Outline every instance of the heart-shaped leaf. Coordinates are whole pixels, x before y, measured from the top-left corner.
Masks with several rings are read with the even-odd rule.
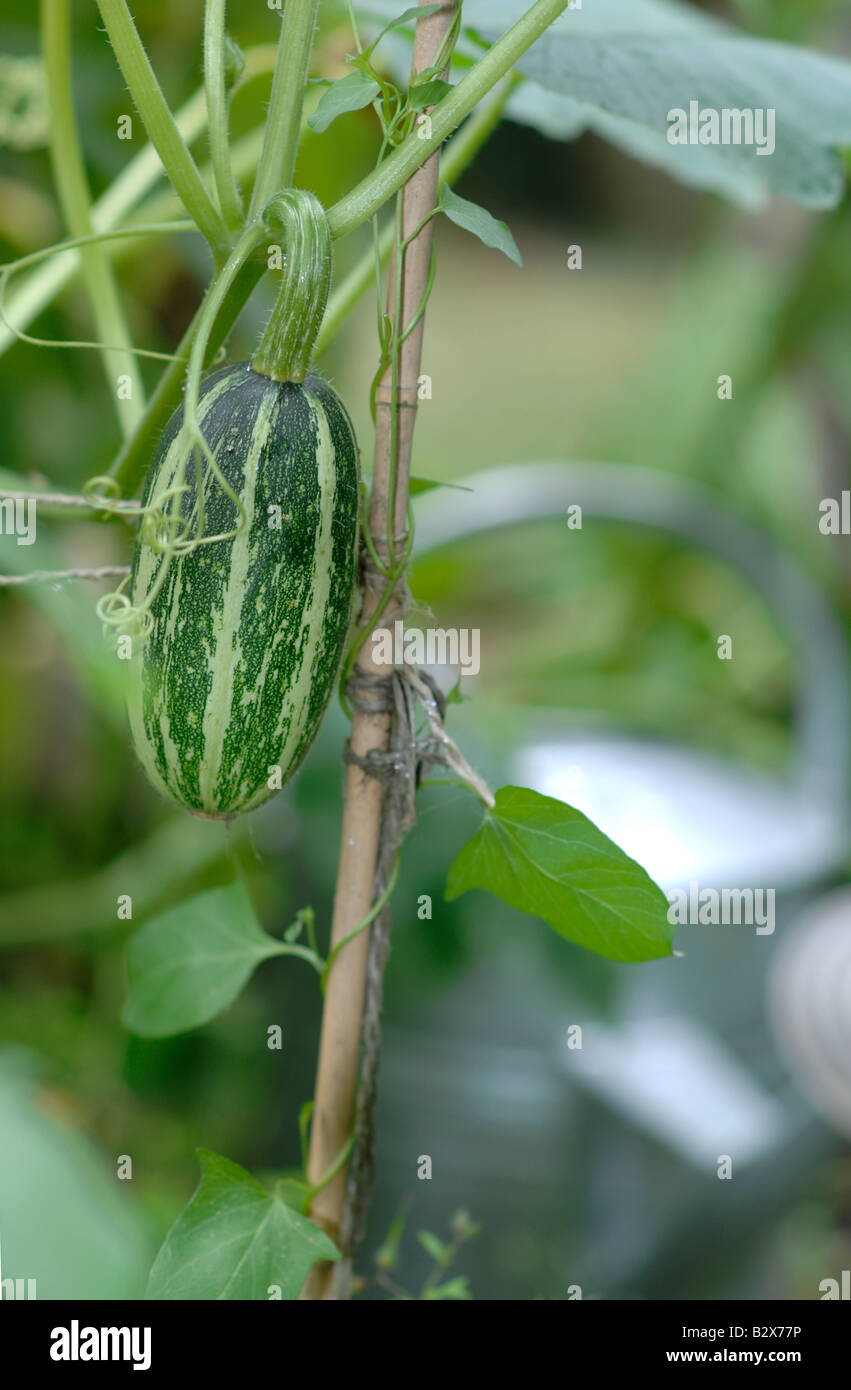
[[[668,921],[669,901],[647,873],[580,812],[563,803],[528,789],[508,786],[500,789],[477,834],[461,849],[450,870],[445,897],[450,900],[473,888],[484,889],[518,909],[543,918],[562,936],[607,958],[620,961],[643,961],[671,954],[674,928]]]
[[[297,1299],[309,1271],[318,1261],[339,1259],[339,1251],[322,1230],[292,1206],[292,1183],[285,1180],[270,1193],[247,1170],[209,1150],[198,1150],[203,1178],[188,1204],[169,1231],[152,1267],[145,1298],[153,1300],[220,1300]]]
[[[128,954],[129,994],[121,1016],[126,1026],[144,1037],[163,1037],[201,1025],[227,1008],[236,998],[261,960],[287,951],[259,927],[246,886],[239,880],[227,886],[202,893],[150,919],[131,941]]]

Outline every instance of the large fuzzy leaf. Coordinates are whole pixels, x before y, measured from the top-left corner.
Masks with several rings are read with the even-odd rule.
[[[567,10],[518,62],[518,70],[531,81],[512,97],[506,113],[554,138],[571,139],[588,129],[639,159],[662,169],[687,185],[718,192],[739,203],[755,207],[773,192],[819,210],[837,205],[844,185],[844,170],[835,148],[851,143],[851,64],[792,45],[750,37],[688,5],[663,0],[588,0],[581,10]],[[675,145],[668,142],[668,112],[676,108],[688,111],[691,100],[704,109],[774,109],[776,128],[774,153],[761,156],[753,145]],[[524,0],[464,0],[464,24],[492,43],[529,8]],[[392,7],[385,0],[364,0],[363,11],[383,15]]]

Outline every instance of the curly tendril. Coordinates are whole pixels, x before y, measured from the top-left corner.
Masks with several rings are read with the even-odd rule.
[[[31,335],[18,328],[9,318],[7,308],[8,285],[12,276],[47,259],[94,244],[128,238],[170,234],[177,231],[196,231],[195,223],[185,220],[144,224],[92,233],[60,242],[0,265],[0,322],[18,341],[41,347],[124,352],[134,356],[169,362],[179,360],[175,355],[125,344],[113,345],[91,340],[58,340],[42,338]]]
[[[134,608],[130,600],[123,591],[130,578],[128,574],[116,590],[101,597],[96,605],[96,614],[105,629],[122,629],[122,634],[131,634],[138,637],[144,642],[153,630],[154,621],[151,612]]]
[[[97,508],[140,517],[139,540],[162,558],[142,603],[136,605],[124,591],[129,575],[116,589],[102,598],[97,606],[98,616],[106,628],[120,629],[122,633],[131,633],[144,641],[152,634],[154,623],[152,608],[165,583],[171,564],[175,558],[191,553],[201,546],[235,538],[247,522],[245,507],[224,476],[199,426],[183,425],[182,434],[187,437],[180,456],[177,482],[155,495],[146,505],[121,503],[115,495],[117,488],[113,477],[96,477],[89,480],[83,492]],[[228,531],[204,536],[204,501],[202,455],[216,483],[235,506],[238,518],[236,526]],[[189,456],[194,456],[198,513],[195,534],[189,535],[189,519],[181,514],[179,498],[191,491],[189,483],[184,480]],[[95,494],[101,486],[112,496]]]

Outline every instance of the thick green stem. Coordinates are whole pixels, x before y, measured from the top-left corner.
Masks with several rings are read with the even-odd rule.
[[[204,74],[208,116],[211,159],[220,208],[226,225],[231,233],[237,232],[242,223],[242,210],[231,163],[230,152],[227,91],[225,77],[225,0],[206,0],[204,31]]]
[[[71,59],[70,0],[41,0],[41,28],[50,110],[50,148],[55,188],[65,222],[71,237],[86,238],[93,232],[90,192],[80,144],[72,88]],[[108,257],[97,244],[88,244],[82,252],[81,261],[92,315],[97,335],[105,344],[101,354],[110,395],[115,405],[120,426],[125,439],[132,435],[144,411],[144,387],[136,360],[128,350],[132,345],[117,286]],[[120,377],[127,378],[127,390],[118,390]]]
[[[263,148],[250,204],[249,217],[260,212],[276,194],[292,184],[300,129],[304,94],[319,5],[319,0],[286,0],[269,105]]]
[[[251,362],[254,371],[278,381],[302,382],[307,374],[318,331],[325,313],[331,274],[331,241],[325,212],[315,195],[305,190],[287,190],[274,199],[264,212],[264,225],[275,235],[280,227],[284,232],[285,245],[279,295],[261,342]]]
[[[567,7],[568,0],[537,0],[536,4],[481,58],[462,80],[430,113],[431,135],[423,139],[424,126],[418,127],[369,175],[330,209],[328,215],[332,236],[341,237],[368,221],[407,181],[412,175],[442,143],[536,40]]]
[[[129,91],[146,130],[159,155],[167,174],[186,209],[208,241],[218,262],[227,257],[230,247],[227,230],[207,191],[197,167],[178,130],[175,120],[162,92],[125,0],[98,0],[99,9]]]

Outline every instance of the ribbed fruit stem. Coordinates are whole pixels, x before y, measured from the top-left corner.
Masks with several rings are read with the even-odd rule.
[[[278,298],[251,365],[254,371],[279,381],[302,382],[307,374],[313,349],[325,311],[331,279],[331,239],[325,211],[314,194],[306,190],[290,189],[276,196],[264,209],[263,222],[272,237],[281,237],[282,277]]]

